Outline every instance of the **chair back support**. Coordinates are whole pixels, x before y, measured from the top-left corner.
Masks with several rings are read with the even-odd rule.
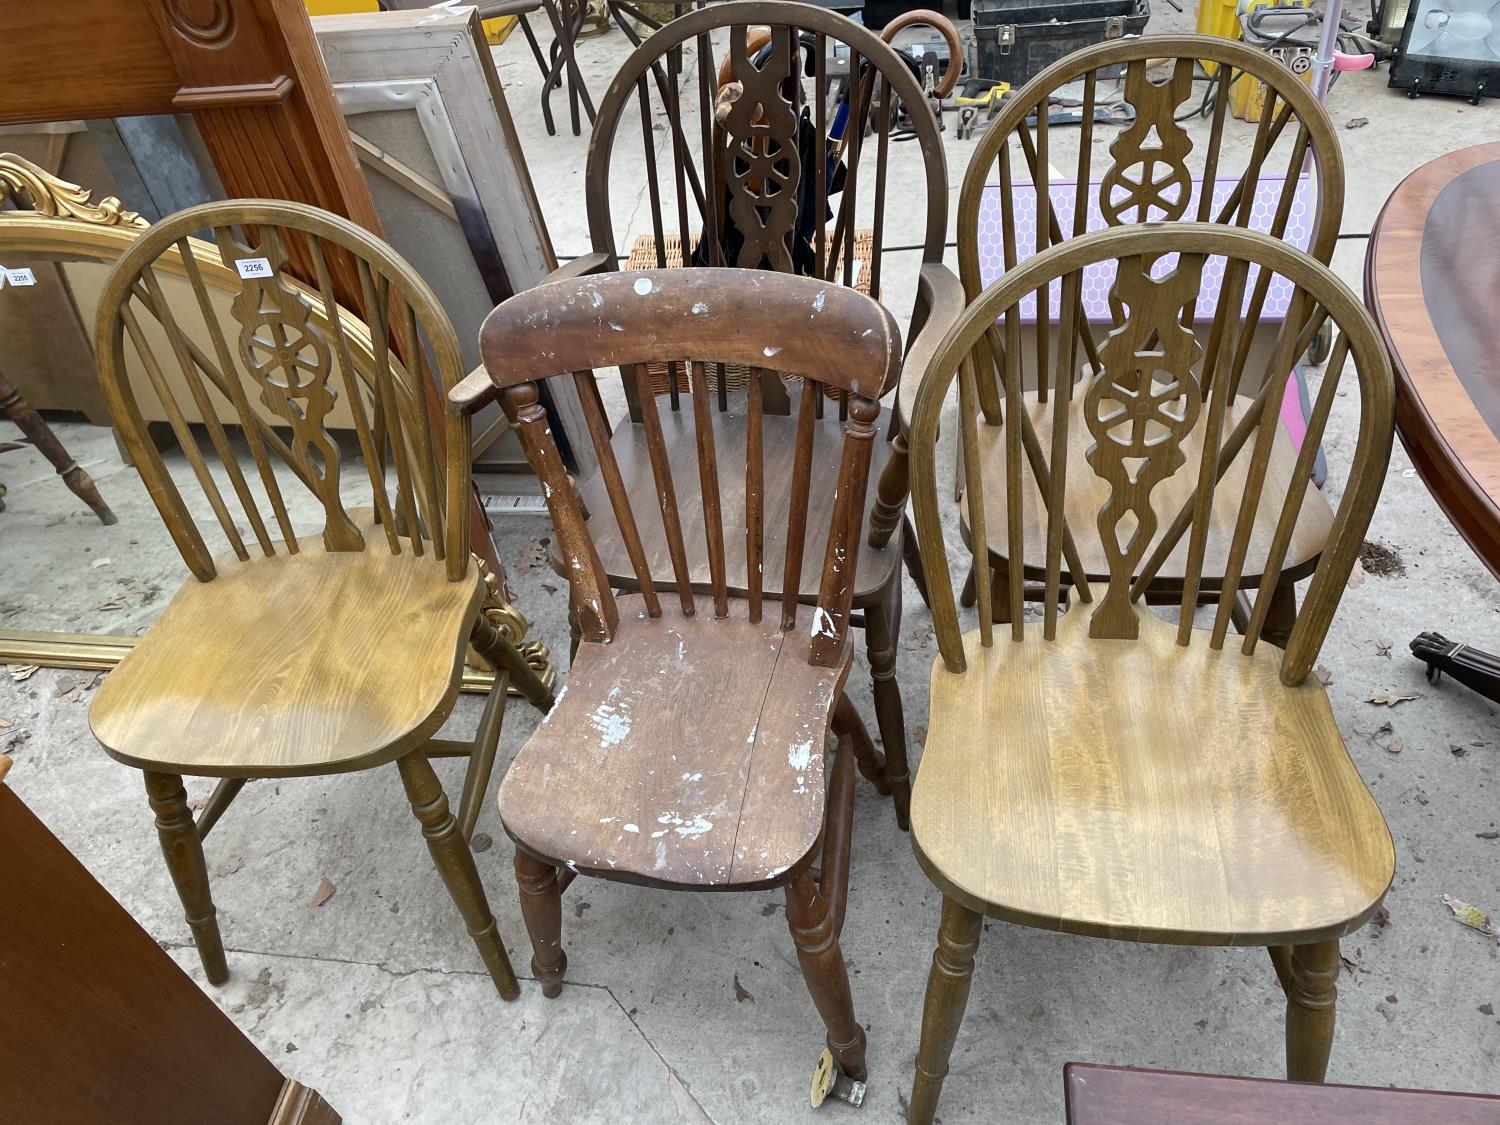
[[[941,262],[947,222],[946,163],[937,124],[914,74],[893,49],[870,31],[825,8],[783,0],[733,0],[683,14],[646,39],[619,70],[602,101],[590,141],[585,187],[594,250],[618,257],[611,171],[621,139],[631,137],[621,162],[633,167],[639,151],[644,163],[656,268],[691,263],[701,236],[698,264],[798,272],[853,286],[861,268],[869,271],[867,291],[878,298],[886,231],[888,168],[894,143],[915,136],[908,159],[923,161],[922,190],[896,200],[897,218],[924,216],[920,224],[901,223],[899,241],[920,243],[924,261]],[[858,227],[871,231],[867,262],[854,247]],[[670,260],[668,243],[673,232],[683,250],[678,263]],[[683,74],[686,47],[695,55],[695,74]],[[896,100],[904,107],[907,124],[897,122]],[[847,88],[847,117],[836,95]],[[720,72],[729,80],[721,97]]]
[[[297,535],[281,485],[289,473],[312,493],[322,511],[321,537],[328,551],[362,551],[367,537],[346,511],[346,493],[364,491],[358,473],[345,473],[340,447],[327,422],[341,399],[354,429],[376,518],[389,550],[445,559],[450,580],[462,578],[468,567],[469,420],[443,410],[443,397],[463,373],[461,355],[453,328],[428,285],[387,244],[346,220],[300,203],[242,200],[196,206],[167,217],[144,233],[122,254],[109,276],[99,303],[95,342],[102,384],[118,431],[188,566],[203,581],[215,577],[213,554],[143,420],[130,370],[142,369],[221,531],[237,558],[298,551]],[[197,301],[189,307],[166,300],[161,281],[166,274],[186,278]],[[240,465],[237,443],[219,417],[227,404],[236,418],[254,469]],[[248,547],[227,493],[232,493],[254,538]],[[340,298],[362,309],[368,333],[340,307]],[[217,261],[205,260],[198,232],[217,248]]]
[[[615,632],[619,614],[581,507],[565,472],[539,401],[538,380],[559,369],[574,372],[605,487],[650,617],[662,614],[656,581],[642,547],[641,522],[660,518],[683,616],[696,613],[684,535],[701,513],[715,617],[728,616],[726,537],[740,537],[746,560],[749,620],[761,621],[766,567],[782,564],[781,629],[796,629],[805,541],[819,529],[807,527],[815,419],[826,387],[840,392],[848,402],[841,461],[811,629],[811,663],[834,665],[844,651],[878,398],[895,383],[900,361],[900,333],[889,313],[868,297],[817,279],[738,269],[682,269],[609,274],[542,285],[503,303],[486,318],[480,342],[487,372],[471,375],[451,397],[466,412],[499,395],[541,482],[569,574],[573,604],[584,641],[609,641]],[[801,379],[783,559],[767,558],[763,369]],[[655,510],[636,511],[644,497],[627,495],[592,369],[613,365],[631,370],[638,381],[655,488]],[[672,479],[657,399],[644,384],[646,363],[671,360],[688,369],[697,448],[698,482]],[[711,361],[750,367],[743,466],[721,465],[705,367]],[[721,478],[743,473],[743,509],[727,510]],[[702,503],[679,505],[679,494],[695,491]]]
[[[1010,99],[977,144],[963,179],[956,225],[960,278],[971,301],[985,287],[980,241],[982,231],[991,255],[998,240],[1001,269],[1014,269],[1020,252],[1042,249],[1086,232],[1091,213],[1110,227],[1150,221],[1192,220],[1259,229],[1282,239],[1295,219],[1308,225],[1307,251],[1320,262],[1329,262],[1341,223],[1344,191],[1343,157],[1326,109],[1281,61],[1239,42],[1201,35],[1168,35],[1112,41],[1072,53],[1041,72]],[[1265,82],[1266,96],[1260,120],[1254,124],[1225,121],[1234,85]],[[1094,115],[1115,103],[1134,118],[1121,126],[1096,122]],[[1015,204],[1019,184],[1034,202],[1033,230],[1028,232]],[[1203,112],[1211,122],[1206,142],[1196,143],[1183,122]],[[1298,181],[1310,162],[1317,168],[1310,198],[1298,199]],[[1259,284],[1250,297],[1251,316],[1258,316],[1267,291]],[[1213,70],[1207,85],[1194,79],[1200,63]],[[1066,86],[1071,95],[1062,106],[1051,101]],[[991,405],[994,393],[984,379],[979,391]],[[1223,177],[1231,180],[1227,190],[1213,190]],[[1048,296],[1043,293],[1040,315],[1046,319]],[[1045,380],[1038,379],[1038,393],[1046,401]],[[1050,187],[1055,168],[1059,187]]]
[[[1064,557],[1078,613],[1088,613],[1091,637],[1128,640],[1138,635],[1138,602],[1164,562],[1186,536],[1188,558],[1181,596],[1178,644],[1192,638],[1216,490],[1236,459],[1247,459],[1229,547],[1208,644],[1223,647],[1258,510],[1267,504],[1278,516],[1242,644],[1247,655],[1256,648],[1330,415],[1335,410],[1358,410],[1357,436],[1344,482],[1327,490],[1337,512],[1289,641],[1280,675],[1286,684],[1300,683],[1316,657],[1363,539],[1383,480],[1393,436],[1393,381],[1387,356],[1361,302],[1325,267],[1274,238],[1214,224],[1176,223],[1123,228],[1082,235],[1034,256],[983,292],[946,336],[917,395],[911,438],[914,509],[940,650],[950,671],[965,667],[937,502],[936,446],[940,408],[955,378],[959,383],[960,466],[965,487],[982,644],[992,643],[987,521],[1005,520],[1008,558],[1023,559],[1022,473],[1030,473],[1042,498],[1046,540],[1044,638],[1055,636]],[[1267,473],[1291,365],[1326,321],[1336,333],[1328,364],[1318,382],[1291,474],[1278,485]],[[1056,398],[1050,434],[1037,434],[1021,398],[1020,304],[1049,290],[1061,299],[1058,323],[1038,322],[1038,335],[1059,334],[1050,365],[1042,369]],[[1023,422],[1005,426],[1004,448],[1008,511],[987,512],[977,433],[979,357],[995,357],[1005,379],[1005,417]],[[1289,308],[1256,394],[1237,400],[1239,340],[1255,328],[1245,317],[1246,295],[1264,280],[1286,296]],[[1083,394],[1080,416],[1089,431],[1088,468],[1108,486],[1093,528],[1070,526],[1064,514],[1069,489],[1084,491],[1091,482],[1068,476],[1070,410],[1061,406]],[[1079,344],[1093,335],[1076,314],[1078,289],[1103,266],[1115,274],[1108,293],[1112,319],[1086,361]],[[1077,537],[1096,534],[1110,567],[1104,591],[1092,590],[1077,555]],[[1190,473],[1187,498],[1173,511],[1153,501],[1153,490],[1177,473]],[[1021,582],[1010,584],[1012,638],[1024,638]],[[1203,298],[1205,269],[1224,270],[1217,297]],[[1358,397],[1338,398],[1348,367],[1353,367]]]

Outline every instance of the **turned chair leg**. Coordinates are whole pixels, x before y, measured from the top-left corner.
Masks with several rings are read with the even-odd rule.
[[[1325,1079],[1335,1027],[1336,983],[1342,967],[1338,941],[1329,941],[1292,947],[1286,993],[1286,1058],[1287,1078],[1292,1081],[1321,1082]]]
[[[427,757],[419,750],[400,758],[397,763],[413,812],[420,823],[435,865],[461,915],[499,993],[507,1001],[519,997],[519,988],[484,892],[473,856],[450,809],[448,800]]]
[[[155,815],[161,850],[183,906],[207,978],[214,986],[225,983],[229,975],[222,941],[210,892],[206,862],[199,833],[188,805],[181,775],[145,771],[144,782],[150,805]]]
[[[909,826],[910,779],[902,699],[896,677],[896,645],[902,616],[900,580],[891,583],[880,602],[866,608],[865,617],[867,652],[872,674],[876,717],[886,759],[886,776],[892,792],[898,826],[904,830]]]
[[[841,692],[834,712],[833,727],[835,734],[841,738],[847,735],[860,772],[881,796],[889,796],[892,792],[888,777],[887,765],[884,756],[874,745],[857,709],[845,693]]]
[[[1277,583],[1261,631],[1262,639],[1279,648],[1286,649],[1296,619],[1297,609],[1294,583],[1284,580]]]
[[[928,1125],[933,1121],[943,1082],[949,1070],[949,1062],[969,997],[975,956],[980,938],[983,919],[982,915],[945,896],[938,938],[926,990],[914,1084],[907,1118],[909,1125]]]
[[[810,871],[804,870],[785,886],[787,920],[807,987],[825,1025],[827,1046],[844,1072],[857,1081],[867,1080],[865,1033],[855,1018],[847,971],[830,911]]]
[[[546,998],[556,998],[560,993],[567,966],[567,957],[561,945],[561,891],[558,868],[531,855],[518,847],[515,854],[515,872],[520,895],[520,904],[533,949],[532,968]]]

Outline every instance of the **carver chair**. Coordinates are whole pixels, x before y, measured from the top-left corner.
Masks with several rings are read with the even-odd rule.
[[[210,983],[223,983],[228,972],[207,877],[202,841],[247,780],[343,773],[395,763],[436,865],[497,988],[507,1000],[519,993],[467,844],[493,769],[509,680],[543,711],[552,693],[482,611],[486,579],[469,555],[468,419],[442,413],[442,397],[463,372],[457,337],[431,290],[389,246],[350,222],[303,204],[233,200],[189,208],[150,227],[120,256],[101,295],[95,343],[101,378],[114,423],[191,574],[138,645],[101,684],[89,712],[92,731],[111,757],[142,770],[163,851]],[[473,742],[434,739],[455,703],[470,643],[497,673]],[[147,433],[140,399],[158,398],[187,464],[175,475]],[[353,363],[352,327],[338,305],[345,294],[363,308],[376,367],[367,381]],[[429,757],[470,756],[456,819]],[[328,425],[335,409],[347,410],[363,463],[348,464]],[[183,774],[222,778],[195,822],[183,787]],[[194,303],[164,299],[165,280],[188,281]],[[220,260],[207,261],[188,236],[208,231]],[[228,275],[239,282],[233,302],[218,301]],[[209,545],[214,522],[229,549],[216,555]],[[184,496],[178,481],[196,482],[202,498]],[[220,416],[227,404],[239,426],[235,436]],[[241,441],[254,465],[240,464]]]
[[[1088,233],[1037,255],[983,292],[949,335],[916,399],[912,430],[914,511],[928,577],[940,655],[931,672],[929,733],[913,794],[911,837],[921,867],[945,897],[926,1000],[909,1121],[931,1122],[965,1005],[984,916],[1073,934],[1154,943],[1267,946],[1286,997],[1286,1060],[1290,1079],[1322,1081],[1332,1038],[1340,939],[1374,915],[1393,878],[1394,846],[1380,813],[1348,755],[1323,686],[1310,672],[1362,543],[1387,465],[1393,436],[1393,381],[1385,353],[1361,302],[1325,267],[1274,238],[1210,224],[1185,223]],[[1009,558],[1026,557],[1028,525],[1013,497],[1030,466],[1017,429],[1004,444],[1008,505],[994,508],[975,438],[978,352],[998,317],[1004,325],[1006,414],[1022,411],[1018,306],[1055,282],[1066,308],[1091,273],[1109,285],[1110,322],[1094,341],[1100,370],[1076,382],[1084,352],[1071,322],[1060,330],[1044,372],[1059,403],[1042,451],[1044,597],[1042,620],[1023,620],[1020,586],[1012,585],[1008,637],[991,621],[986,543],[990,527],[1002,528]],[[1335,402],[1358,421],[1327,537],[1285,650],[1257,642],[1292,544],[1304,485]],[[978,575],[978,628],[961,631],[941,518],[936,445],[940,408],[956,378],[971,533],[955,527]],[[1286,474],[1274,472],[1278,394],[1272,378],[1326,321],[1337,331],[1311,410],[1308,434]],[[1257,395],[1241,410],[1226,380],[1247,325],[1242,312],[1247,283],[1266,275],[1290,304]],[[1242,636],[1228,630],[1260,511],[1274,513],[1263,573]],[[1153,577],[1179,544],[1187,560],[1175,623],[1140,604]],[[1223,594],[1199,628],[1199,584],[1222,532]],[[1090,539],[1109,561],[1107,577],[1095,583],[1076,562]],[[1201,302],[1203,271],[1217,261],[1226,272],[1219,294]],[[1085,463],[1070,463],[1075,419],[1088,431]],[[1217,521],[1226,500],[1239,515],[1225,526]]]
[[[765,269],[816,277],[881,298],[894,278],[913,302],[906,370],[919,372],[963,304],[957,278],[941,264],[947,220],[946,166],[938,128],[913,71],[880,37],[829,10],[784,0],[724,3],[686,12],[647,38],[623,65],[602,100],[590,145],[585,187],[593,252],[565,265],[553,277],[568,278],[616,271],[624,249],[628,268],[660,269],[691,264]],[[879,732],[889,763],[897,820],[905,826],[909,791],[905,727],[894,663],[901,616],[901,559],[916,567],[915,542],[902,530],[907,482],[890,479],[885,467],[902,440],[886,411],[877,425],[887,434],[872,450],[872,473],[880,482],[867,501],[866,524],[885,530],[879,547],[861,543],[854,620],[864,628]],[[652,365],[651,393],[666,400],[662,427],[667,459],[675,468],[693,465],[695,424],[683,408],[689,375],[679,363]],[[611,520],[604,479],[597,473],[579,483],[606,574],[613,588],[635,589],[635,577],[623,540]],[[644,404],[632,378],[623,387],[631,417],[612,432],[614,451],[630,493],[651,488]],[[744,431],[748,369],[714,364],[707,373],[718,425]],[[841,417],[834,401],[819,401],[813,480],[836,477]],[[637,203],[634,191],[621,198],[622,169],[645,168],[644,235],[633,246],[620,242]],[[782,450],[769,449],[766,464],[766,504],[784,507],[792,465]],[[685,575],[700,594],[709,588],[709,560],[697,541],[688,543]],[[762,404],[769,417],[789,415],[790,398],[769,385]],[[660,527],[641,528],[646,555],[664,559],[666,547]],[[814,489],[809,523],[826,522],[831,489]],[[888,189],[898,159],[916,170],[897,199]],[[900,143],[896,100],[909,109],[911,143]],[[726,581],[743,597],[746,577],[731,564]],[[905,245],[921,250],[892,259],[886,247]],[[766,594],[780,595],[779,578],[767,576]],[[677,576],[663,575],[664,589],[672,589]],[[835,43],[847,44],[848,53],[836,58]],[[719,59],[713,36],[725,43]]]
[[[450,397],[467,412],[499,396],[540,479],[563,555],[582,640],[559,702],[516,757],[500,789],[501,822],[516,844],[516,872],[537,975],[547,996],[558,996],[567,963],[561,944],[561,892],[579,874],[686,891],[785,889],[789,924],[806,982],[826,1025],[828,1050],[847,1078],[865,1079],[865,1049],[838,940],[847,892],[855,762],[880,791],[889,791],[883,762],[843,694],[852,654],[848,632],[878,401],[899,370],[900,335],[888,313],[868,297],[812,279],[745,269],[684,269],[608,274],[540,285],[492,311],[480,334],[484,363]],[[539,405],[539,382],[559,366],[576,374],[606,492],[640,592],[617,596],[603,564],[597,511],[586,519]],[[626,364],[639,382],[651,487],[632,491],[610,441],[591,369]],[[646,364],[671,359],[691,371],[685,411],[695,425],[695,474],[672,473],[661,410],[646,384]],[[716,408],[706,369],[709,363],[739,363],[752,371],[743,420],[727,423]],[[828,390],[847,414],[831,480],[817,478],[818,442],[832,439],[815,415]],[[766,412],[764,391],[781,376],[798,377],[796,419]],[[707,592],[698,595],[687,571],[691,539],[700,539],[707,562]],[[790,485],[779,497],[767,488],[775,456],[790,464]],[[666,549],[661,557],[646,546],[646,527],[655,524]],[[838,736],[830,770],[826,734]],[[744,592],[731,588],[735,570],[745,576]]]
[[[969,300],[1032,254],[1090,230],[1146,222],[1194,220],[1257,230],[1299,246],[1325,265],[1333,252],[1343,210],[1344,174],[1340,148],[1328,112],[1281,61],[1238,42],[1198,35],[1171,35],[1111,42],[1070,54],[1041,73],[1011,99],[976,145],[961,188],[957,225],[960,277]],[[1277,380],[1290,433],[1273,448],[1271,472],[1287,473],[1298,451],[1293,438],[1304,422],[1300,383],[1290,363],[1280,372],[1266,369],[1277,321],[1288,311],[1263,274],[1251,283],[1231,384],[1246,402],[1261,375]],[[1296,612],[1294,585],[1312,572],[1329,533],[1331,506],[1319,490],[1309,486],[1266,623],[1267,639],[1284,645]],[[980,460],[996,511],[1005,506],[1004,344],[997,326],[976,358]],[[1075,313],[1058,307],[1059,294],[1042,293],[1022,311],[1023,439],[1028,458],[1035,461],[1038,437],[1050,431],[1055,402],[1035,371],[1048,364],[1048,334],[1032,326]],[[1008,619],[1010,582],[1030,583],[1027,601],[1039,599],[1044,567],[1039,496],[1029,482],[1022,482],[1029,553],[1018,573],[997,528],[990,528],[991,605],[1002,623]],[[1259,584],[1276,513],[1262,509],[1240,581],[1245,588]],[[1160,567],[1146,595],[1151,602],[1176,602],[1182,588],[1187,557],[1179,550]],[[1244,84],[1260,82],[1267,90],[1261,119],[1253,125],[1230,119],[1231,95]],[[1107,320],[1103,286],[1086,282],[1077,295],[1084,322]],[[1206,601],[1218,596],[1226,559],[1211,549],[1198,589]],[[1095,582],[1109,573],[1107,558],[1080,542],[1080,562]],[[1076,415],[1069,422],[1074,468],[1083,464],[1088,431]],[[1071,520],[1085,520],[1097,494],[1070,491]],[[917,388],[909,377],[900,399],[909,407]],[[1080,341],[1091,364],[1098,365],[1090,335]],[[1200,68],[1213,75],[1206,87],[1194,77]],[[966,606],[976,598],[971,584],[963,593]],[[1218,270],[1210,268],[1205,284],[1217,284]],[[1068,104],[1051,103],[1071,90]]]

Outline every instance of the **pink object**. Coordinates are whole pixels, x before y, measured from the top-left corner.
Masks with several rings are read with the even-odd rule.
[[[1367,69],[1373,66],[1375,59],[1374,53],[1369,53],[1354,55],[1335,50],[1333,54],[1333,61],[1332,70],[1337,71],[1354,71]]]
[[[998,183],[988,184],[981,198],[977,226],[977,245],[982,284],[988,286],[1003,273],[1003,228],[1001,220],[1001,190]],[[1034,186],[1028,182],[1013,185],[1012,199],[1018,262],[1035,255],[1038,208]],[[1284,242],[1305,251],[1317,209],[1310,179],[1305,173],[1299,177],[1283,238]],[[1090,321],[1109,321],[1108,292],[1114,278],[1114,262],[1087,267],[1083,271],[1083,309]],[[1257,181],[1248,228],[1265,233],[1270,229],[1285,179],[1280,175],[1267,175]],[[1075,184],[1060,179],[1048,187],[1058,228],[1070,237],[1074,229]],[[1286,315],[1293,287],[1290,281],[1278,275],[1269,286],[1261,321],[1275,324]],[[1218,297],[1225,262],[1215,256],[1204,263],[1199,311],[1210,315]],[[1223,176],[1215,180],[1211,210],[1216,215],[1240,180],[1234,176]],[[1084,229],[1088,231],[1102,230],[1107,226],[1098,205],[1098,184],[1089,193],[1089,210]],[[1023,322],[1035,322],[1035,295],[1027,294],[1018,308]],[[1061,281],[1052,284],[1048,318],[1055,322],[1059,314]],[[1203,181],[1193,179],[1186,214],[1195,215]],[[1154,272],[1160,275],[1175,265],[1175,254],[1164,255]],[[1246,283],[1246,306],[1255,288],[1253,269]]]

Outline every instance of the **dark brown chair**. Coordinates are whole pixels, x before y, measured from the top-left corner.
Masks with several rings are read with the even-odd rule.
[[[1104,224],[1113,227],[1149,221],[1196,220],[1259,230],[1279,239],[1300,229],[1310,255],[1326,265],[1332,254],[1343,210],[1344,174],[1340,148],[1327,112],[1300,80],[1275,58],[1236,42],[1195,34],[1114,41],[1074,53],[1045,70],[1014,96],[978,142],[963,179],[957,222],[960,274],[969,300],[1027,256]],[[1284,645],[1296,612],[1294,584],[1310,575],[1327,540],[1332,510],[1318,489],[1308,488],[1290,555],[1267,619],[1267,639]],[[997,326],[977,362],[980,460],[995,505],[1004,506],[1003,343]],[[1011,581],[1029,583],[1027,600],[1037,599],[1044,576],[1040,495],[1023,481],[1030,551],[1019,575],[1007,556],[1003,533],[990,528],[992,607],[1001,623],[1009,619]],[[1260,388],[1243,374],[1248,368],[1285,382],[1291,371],[1264,372],[1275,325],[1269,325],[1268,275],[1263,273],[1249,285],[1245,321],[1229,378],[1242,399]],[[1054,406],[1045,380],[1037,382],[1036,369],[1047,365],[1046,333],[1024,340],[1022,438],[1033,463],[1039,435],[1049,433]],[[1232,92],[1246,82],[1263,82],[1267,90],[1262,118],[1252,126],[1227,116]],[[1152,601],[1175,602],[1182,588],[1186,556],[1179,550],[1160,567],[1148,595]],[[1275,513],[1266,510],[1258,523],[1241,585],[1254,588],[1264,567],[1263,545],[1273,536]],[[1224,554],[1214,538],[1199,590],[1210,601],[1222,583]],[[1051,317],[1088,319],[1054,305],[1057,294],[1043,294],[1027,317],[1039,324]],[[1105,556],[1082,544],[1080,561],[1094,581],[1109,573]],[[1197,144],[1181,121],[1201,112],[1211,122],[1206,141]],[[1297,449],[1284,439],[1276,447],[1271,472],[1288,472]],[[1071,461],[1082,466],[1088,432],[1075,416],[1068,428],[1076,439]],[[909,372],[899,400],[909,409],[919,378]],[[1092,337],[1079,337],[1088,365],[1099,370]],[[1079,92],[1080,105],[1053,104],[1064,86]],[[1069,501],[1091,504],[1099,497],[1078,492]],[[1213,75],[1209,85],[1193,80],[1201,68]],[[1314,168],[1317,173],[1299,190],[1299,177]],[[962,600],[971,605],[976,595],[971,583]],[[1085,519],[1083,506],[1069,518]]]
[[[958,279],[941,264],[947,219],[946,166],[937,125],[912,71],[879,37],[832,11],[785,0],[745,0],[687,12],[649,37],[621,68],[603,99],[590,146],[586,190],[593,251],[556,272],[559,279],[612,272],[626,249],[632,266],[659,269],[691,264],[767,269],[827,279],[829,299],[837,286],[860,288],[879,299],[889,277],[887,246],[910,243],[921,252],[906,278],[916,289],[906,371],[919,371],[962,305]],[[898,823],[906,825],[909,788],[905,728],[894,663],[901,616],[901,558],[916,566],[915,543],[903,528],[906,483],[885,468],[902,440],[887,412],[877,424],[888,436],[874,445],[872,470],[881,482],[867,502],[866,521],[880,546],[861,541],[854,607],[866,634],[880,736],[889,762]],[[665,457],[683,472],[694,462],[694,422],[682,409],[687,369],[656,363],[648,391],[625,379],[631,419],[612,433],[613,449],[630,492],[651,488],[643,393],[667,399],[662,426]],[[627,546],[611,520],[604,480],[596,474],[579,485],[605,571],[614,588],[636,588]],[[621,154],[634,147],[644,163],[650,231],[634,248],[619,245],[615,216]],[[816,444],[809,524],[826,522],[839,445],[836,403],[819,399],[815,427],[828,433]],[[717,424],[730,434],[744,431],[749,368],[719,365],[706,372]],[[786,505],[792,462],[772,447],[766,462],[767,509]],[[921,191],[887,199],[888,168],[895,159],[919,162]],[[699,593],[709,587],[710,562],[700,546],[689,542],[682,574]],[[779,386],[766,385],[763,402],[768,416],[786,416],[791,404]],[[852,123],[833,139],[840,82],[848,88]],[[646,556],[666,558],[661,528],[641,528]],[[737,594],[747,592],[740,561],[730,558],[726,579]],[[909,110],[910,136],[903,143],[894,108],[897,100]],[[717,59],[710,35],[727,30],[727,59]],[[685,45],[694,47],[696,74],[682,72]],[[843,171],[811,178],[806,170],[832,164]],[[658,168],[658,130],[665,129],[664,168]],[[767,596],[780,595],[779,577],[767,575]],[[769,339],[762,360],[774,360],[777,342]],[[834,43],[847,44],[843,62],[834,57]],[[741,311],[751,317],[760,311],[750,302]],[[665,589],[680,579],[667,574]]]
[[[900,336],[891,316],[868,297],[812,279],[758,271],[688,269],[609,274],[543,285],[503,303],[486,320],[480,341],[486,369],[467,377],[450,398],[468,412],[499,396],[540,479],[565,562],[582,641],[558,704],[518,754],[501,787],[501,820],[517,845],[516,870],[538,978],[547,996],[558,996],[567,963],[561,944],[561,891],[577,874],[699,892],[785,888],[788,921],[809,989],[826,1025],[828,1049],[851,1080],[865,1079],[865,1045],[838,942],[847,890],[855,762],[881,791],[887,788],[884,764],[842,692],[853,654],[848,635],[878,401],[899,372]],[[644,385],[649,362],[681,362],[690,372],[683,416],[692,418],[693,473],[672,473],[666,423],[649,388],[639,387],[649,487],[633,490],[611,443],[592,369],[625,364]],[[586,519],[539,405],[539,384],[556,366],[574,371],[602,474],[603,493],[639,593],[617,596],[605,566],[599,512]],[[751,372],[742,416],[726,417],[716,403],[706,368],[715,363],[740,364]],[[778,374],[799,379],[795,420],[764,409]],[[839,435],[815,416],[829,391],[847,417]],[[707,562],[703,594],[689,575],[689,544],[696,539]],[[778,458],[790,469],[788,489],[777,496],[768,487]],[[837,468],[819,481],[819,464]]]

